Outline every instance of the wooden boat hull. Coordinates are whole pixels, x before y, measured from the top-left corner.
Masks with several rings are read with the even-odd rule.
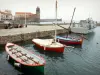
[[[83,41],[83,39],[76,40],[72,41],[74,40],[66,40],[66,38],[61,37],[64,39],[62,39],[59,37],[58,36],[56,41],[66,45],[82,45]]]
[[[82,42],[76,42],[63,40],[59,39],[59,42],[66,45],[82,45]],[[57,39],[57,41],[58,41],[58,40]]]
[[[7,43],[5,47],[7,54],[8,54],[7,59],[7,60],[13,64],[13,65],[22,69],[23,71],[25,68],[26,72],[27,70],[32,71],[30,70],[32,69],[34,69],[34,70],[33,70],[32,70],[34,73],[34,71],[36,69],[38,72],[44,73],[44,69],[45,61],[42,57],[38,56],[33,53],[28,51],[29,50],[26,50],[23,48],[19,46],[12,43]],[[27,59],[25,62],[25,57]],[[18,54],[21,54],[19,57]],[[16,48],[18,49],[15,49]]]
[[[44,50],[45,51],[50,51],[62,53],[64,52],[64,47],[66,46],[60,47],[49,47],[43,46],[39,44],[32,40],[33,44],[35,44],[35,46],[37,46],[39,48]]]
[[[31,66],[27,66],[22,64],[19,65],[21,66],[14,65],[15,63],[19,63],[11,57],[10,56],[8,61],[12,64],[12,65],[18,69],[21,69],[22,72],[27,73],[32,73],[30,74],[35,73],[40,73],[38,74],[43,73],[44,73],[44,65],[38,66],[33,66],[35,67]]]

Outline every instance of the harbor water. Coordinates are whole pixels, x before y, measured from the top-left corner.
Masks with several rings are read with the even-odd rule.
[[[82,47],[78,46],[77,48],[75,45],[75,48],[65,48],[65,49],[64,53],[48,52],[41,50],[34,46],[35,45],[31,42],[33,41],[29,41],[17,43],[17,44],[22,46],[31,51],[32,51],[38,55],[42,56],[46,61],[46,64],[44,68],[44,75],[100,75],[100,34],[99,30],[100,32],[100,27],[96,27],[98,28],[95,28],[94,32],[89,34],[90,35],[84,35],[86,38],[83,43]],[[24,75],[24,73],[22,73],[22,72],[18,70],[13,66],[9,63],[7,62],[6,58],[7,54],[3,45],[1,48],[0,46],[0,75]],[[80,34],[72,34],[72,36],[80,36]],[[26,75],[30,75],[32,74],[28,74]],[[35,75],[37,75],[36,73]],[[40,73],[39,75],[41,75]]]

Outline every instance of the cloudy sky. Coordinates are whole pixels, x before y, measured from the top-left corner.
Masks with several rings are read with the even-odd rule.
[[[76,21],[83,19],[87,19],[85,18],[91,17],[94,19],[92,20],[100,21],[100,0],[58,0],[58,18],[62,18],[64,20],[70,20],[75,6],[76,8],[75,14],[74,16],[74,20],[78,20]],[[36,9],[37,6],[39,6],[41,10],[41,16],[42,20],[44,18],[55,18],[55,0],[0,0],[0,10],[4,10],[7,9],[12,10],[12,13],[15,14],[15,12],[29,12],[36,13],[35,9]]]

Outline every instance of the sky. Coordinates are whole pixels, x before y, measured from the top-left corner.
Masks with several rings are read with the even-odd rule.
[[[77,20],[76,21],[87,19],[89,17],[90,17],[94,20],[96,21],[100,21],[100,0],[58,0],[58,9],[57,14],[58,12],[57,18],[63,18],[61,19],[66,21],[69,20],[70,22],[73,12],[74,8],[76,7],[76,8],[73,20]],[[31,12],[35,14],[36,12],[36,7],[39,6],[40,8],[40,18],[43,19],[48,19],[55,18],[55,4],[56,0],[0,0],[0,10],[4,10],[7,9],[12,11],[12,12],[14,16],[15,12]]]

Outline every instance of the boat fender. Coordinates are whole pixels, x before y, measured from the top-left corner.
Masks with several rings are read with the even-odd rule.
[[[9,61],[9,57],[10,58],[8,54],[7,56],[7,60]]]
[[[14,62],[14,66],[19,67],[21,67],[21,64],[16,62]]]
[[[57,41],[59,42],[59,38]]]

